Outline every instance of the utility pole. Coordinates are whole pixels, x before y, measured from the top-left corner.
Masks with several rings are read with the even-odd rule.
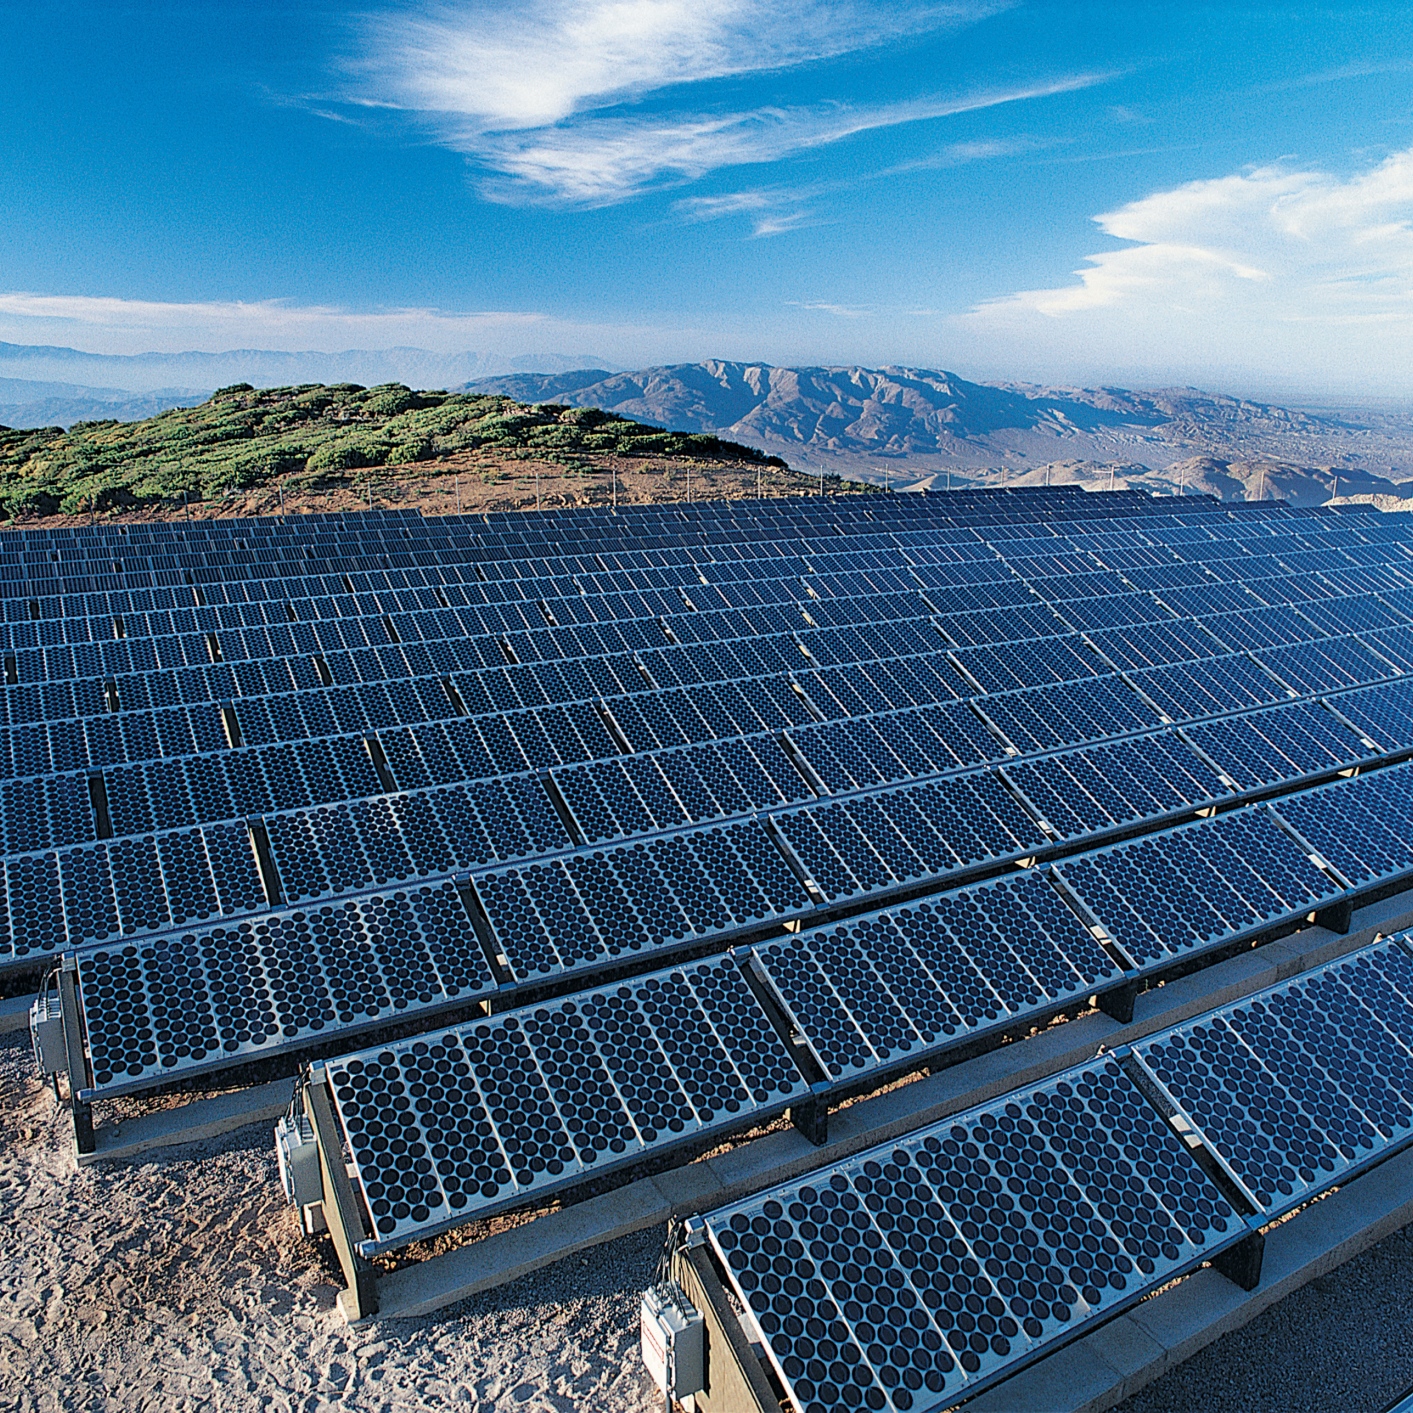
[[[278,483],[278,491],[281,517],[285,515],[285,507],[282,483]]]
[[[1111,493],[1114,489],[1115,468],[1111,462],[1110,471],[1109,486],[1108,488]]]
[[[1178,492],[1179,496],[1185,495],[1185,487],[1186,465],[1184,464],[1180,473],[1179,491]]]
[[[615,513],[618,505],[618,498],[616,468],[616,463],[611,465],[612,479],[612,502]]]
[[[1334,478],[1333,498],[1337,499],[1339,494],[1338,485],[1339,477],[1336,471]]]
[[[537,465],[535,473],[536,497],[536,508],[538,512],[541,508],[540,477],[540,472]]]
[[[459,484],[459,476],[455,476],[454,481],[458,515],[462,514],[462,506],[460,489]]]
[[[763,498],[762,485],[762,468],[759,462],[757,464],[757,499]]]

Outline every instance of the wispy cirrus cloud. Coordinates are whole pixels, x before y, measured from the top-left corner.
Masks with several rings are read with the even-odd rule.
[[[448,135],[535,129],[596,109],[674,86],[788,68],[885,44],[902,37],[970,23],[1009,7],[1013,0],[967,0],[894,7],[863,0],[517,0],[507,3],[474,0],[411,13],[399,8],[370,20],[362,71],[385,88],[384,99],[443,120]]]
[[[875,105],[825,101],[714,105],[700,102],[702,85],[711,81],[756,79],[980,20],[1009,6],[1010,0],[963,0],[903,7],[865,0],[523,0],[520,4],[448,6],[419,17],[397,10],[370,22],[365,54],[356,66],[362,103],[400,109],[428,127],[437,141],[465,154],[480,171],[483,195],[504,202],[597,206],[625,200],[660,185],[688,183],[716,169],[771,163],[870,131],[1083,88],[1105,76],[1085,74],[960,97],[932,97]]]
[[[872,182],[914,172],[942,169],[1037,151],[1054,144],[1027,136],[1007,139],[979,140],[949,144],[924,157],[861,174],[846,180],[824,181],[794,186],[769,186],[735,192],[682,198],[674,204],[674,211],[686,222],[702,222],[744,217],[751,219],[755,238],[779,234],[827,219],[819,207],[824,199]]]

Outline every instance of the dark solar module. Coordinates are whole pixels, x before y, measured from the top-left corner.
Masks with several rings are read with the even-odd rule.
[[[1244,790],[1352,764],[1374,754],[1334,713],[1315,703],[1293,703],[1268,710],[1182,728],[1184,735]]]
[[[1297,693],[1302,695],[1339,689],[1400,675],[1400,669],[1355,638],[1345,637],[1267,650],[1256,655],[1257,659]]]
[[[1248,657],[1239,655],[1207,661],[1179,663],[1132,673],[1128,680],[1172,721],[1181,721],[1242,710],[1275,702],[1299,694],[1265,671]]]
[[[1264,809],[1249,809],[1103,850],[1058,864],[1056,871],[1130,958],[1141,965],[1225,941],[1283,918],[1302,915],[1344,891],[1319,870]]]
[[[1223,653],[1222,646],[1201,622],[1178,621],[1094,632],[1089,635],[1094,645],[1118,669],[1136,669],[1213,657]]]
[[[333,1092],[376,1232],[374,1246],[394,1246],[515,1200],[561,1186],[660,1144],[787,1103],[805,1087],[737,969],[729,963],[707,961],[498,1019],[340,1059],[328,1066]]]
[[[1102,1061],[960,1116],[708,1216],[707,1231],[792,1403],[806,1413],[851,1407],[944,1408],[1077,1324],[1097,1317],[1201,1257],[1204,1248],[1241,1229],[1221,1194],[1113,1061]]]
[[[1159,714],[1120,678],[1110,676],[1072,683],[1059,684],[984,698],[978,707],[1019,753],[1029,753],[1151,729],[1159,724]]]
[[[1162,735],[1093,747],[1037,761],[1004,767],[1004,772],[1058,838],[1073,838],[1139,820],[1202,806],[1232,793],[1213,769],[1176,735]]]
[[[959,649],[952,655],[966,675],[977,682],[984,692],[997,692],[1054,682],[1072,681],[1099,675],[1102,669],[1098,660],[1079,638],[1054,638],[998,647],[992,646]]]
[[[79,956],[79,973],[97,1093],[118,1092],[172,1072],[209,1067],[304,1042],[321,1033],[446,1004],[491,990],[493,982],[452,884],[407,889],[309,909],[280,911],[254,920],[148,942],[92,950]],[[127,1003],[114,1006],[116,986]]]
[[[1278,816],[1296,831],[1299,837],[1329,861],[1352,886],[1363,886],[1377,879],[1397,876],[1413,866],[1413,774],[1405,764],[1376,773],[1307,791],[1278,801],[1272,807]]]

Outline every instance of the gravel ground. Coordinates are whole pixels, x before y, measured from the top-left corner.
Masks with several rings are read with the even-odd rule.
[[[349,1328],[333,1306],[340,1281],[329,1247],[304,1240],[278,1186],[268,1126],[257,1126],[144,1163],[75,1172],[65,1122],[31,1073],[26,1037],[0,1044],[0,1377],[0,1407],[35,1413],[75,1410],[127,1413],[216,1410],[220,1413],[385,1413],[442,1408],[529,1413],[639,1413],[660,1407],[637,1352],[637,1303],[655,1268],[662,1234],[650,1230],[424,1318]]]
[[[1301,1288],[1243,1328],[1225,1336],[1120,1405],[1117,1413],[1330,1413],[1376,1413],[1413,1385],[1413,1307],[1408,1290],[1413,1277],[1413,1229],[1410,1225],[1339,1268]]]

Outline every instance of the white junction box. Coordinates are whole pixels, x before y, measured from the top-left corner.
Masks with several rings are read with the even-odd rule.
[[[644,1363],[660,1391],[674,1401],[685,1402],[704,1389],[704,1324],[702,1315],[691,1304],[675,1281],[653,1287],[644,1293],[641,1304],[641,1350]]]
[[[313,1234],[324,1229],[322,1209],[323,1189],[318,1149],[307,1117],[301,1114],[297,1116],[291,1114],[279,1119],[275,1131],[275,1145],[280,1178],[289,1202],[299,1209],[306,1233]]]
[[[30,1006],[29,1021],[33,1051],[41,1073],[44,1077],[67,1071],[68,1064],[63,1023],[58,995],[45,989]]]

